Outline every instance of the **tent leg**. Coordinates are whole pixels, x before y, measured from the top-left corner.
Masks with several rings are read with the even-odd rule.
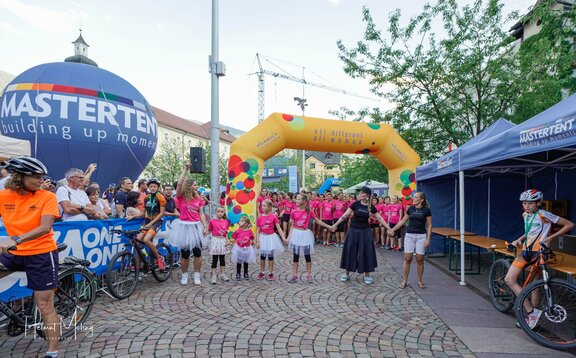
[[[460,260],[461,258],[460,267],[460,273],[461,279],[459,283],[460,285],[464,286],[466,285],[465,278],[465,224],[465,214],[464,181],[464,173],[461,169],[459,172],[459,193],[460,215]]]

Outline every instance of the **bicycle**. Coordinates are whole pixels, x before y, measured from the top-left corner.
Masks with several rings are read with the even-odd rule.
[[[140,274],[151,272],[154,278],[159,282],[165,282],[171,275],[173,264],[173,255],[168,245],[164,243],[160,243],[156,245],[159,255],[163,257],[165,265],[164,269],[160,270],[157,265],[154,256],[149,253],[148,249],[144,243],[136,238],[143,229],[135,230],[122,230],[114,229],[109,232],[112,234],[119,234],[124,238],[129,239],[124,244],[123,250],[115,254],[108,265],[105,280],[108,290],[112,295],[118,299],[124,299],[130,296],[135,290],[138,284]],[[140,268],[135,256],[135,251],[144,267]]]
[[[516,299],[511,290],[504,290],[506,270],[502,276],[504,266],[503,260],[509,267],[510,263],[504,259],[497,260],[491,267],[489,279],[490,295],[494,306],[503,313],[512,304],[519,325],[529,337],[538,343],[546,347],[559,350],[568,350],[576,348],[576,286],[562,279],[551,278],[549,272],[549,264],[554,261],[556,256],[553,251],[540,242],[539,255],[532,264],[529,274],[522,286],[522,291]],[[529,302],[531,306],[542,311],[542,315],[534,328],[530,328],[527,322],[528,313],[524,307],[524,302]],[[542,279],[534,281],[538,272],[542,272]]]
[[[66,258],[59,263],[58,286],[54,295],[54,304],[56,312],[60,320],[61,341],[76,334],[78,329],[83,330],[83,325],[88,319],[96,299],[96,277],[87,268],[91,262],[71,256]],[[7,331],[10,336],[18,336],[32,328],[38,337],[45,338],[44,328],[40,312],[31,296],[22,299],[8,302],[0,301],[0,312],[8,318]],[[59,243],[58,252],[64,251],[68,245]]]

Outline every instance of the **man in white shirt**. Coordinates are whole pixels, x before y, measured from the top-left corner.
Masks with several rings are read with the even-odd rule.
[[[90,202],[88,197],[84,190],[84,172],[81,170],[76,168],[72,168],[66,171],[65,176],[68,184],[62,186],[57,190],[56,194],[58,202],[62,209],[62,221],[72,221],[87,220],[96,214],[96,211]]]

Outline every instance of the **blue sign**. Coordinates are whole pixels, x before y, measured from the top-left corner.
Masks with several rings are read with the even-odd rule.
[[[38,65],[28,70],[15,78],[5,89],[0,98],[0,131],[4,136],[31,141],[32,155],[43,161],[48,168],[49,175],[57,180],[64,177],[64,172],[71,167],[85,169],[91,162],[99,165],[91,179],[105,186],[123,177],[137,178],[151,159],[157,146],[158,125],[152,109],[143,96],[129,83],[111,72],[85,64],[63,62]]]
[[[124,219],[114,219],[112,220],[70,221],[57,223],[53,225],[55,241],[67,244],[67,249],[60,253],[60,260],[71,255],[91,262],[90,270],[98,276],[106,273],[108,264],[113,256],[122,249],[127,239],[117,234],[110,234],[110,229],[133,230],[140,228],[144,219],[128,221]],[[33,293],[26,286],[27,280],[24,272],[16,272],[0,279],[0,299],[5,301],[29,296]],[[171,228],[172,218],[165,218],[160,232],[155,236],[154,241],[163,241],[167,233]],[[4,227],[0,227],[0,236],[7,235]]]

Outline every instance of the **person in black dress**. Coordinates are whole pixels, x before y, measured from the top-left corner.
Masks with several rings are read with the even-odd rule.
[[[368,284],[374,283],[370,273],[375,271],[377,264],[375,245],[371,229],[369,223],[369,218],[372,214],[386,229],[390,229],[390,227],[381,216],[378,212],[376,207],[371,204],[370,199],[372,194],[371,189],[367,187],[363,187],[358,197],[358,201],[354,202],[346,211],[330,228],[333,233],[340,223],[346,220],[353,213],[354,213],[349,230],[346,235],[341,259],[340,268],[344,269],[345,273],[341,275],[341,281],[347,281],[349,278],[349,272],[365,272],[364,282]]]

